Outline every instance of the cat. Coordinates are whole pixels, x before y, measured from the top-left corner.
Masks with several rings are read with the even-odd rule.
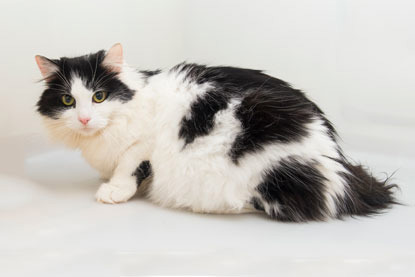
[[[116,44],[108,50],[73,58],[49,59],[38,54],[35,58],[46,86],[37,104],[37,108],[51,137],[73,148],[80,149],[84,158],[107,180],[97,189],[96,200],[105,203],[120,203],[128,200],[141,188],[148,199],[164,207],[185,209],[201,213],[241,213],[258,212],[280,221],[324,221],[330,219],[376,214],[396,203],[393,189],[397,185],[376,179],[360,165],[355,165],[348,161],[337,141],[339,136],[322,111],[301,92],[284,81],[267,75],[260,70],[181,63],[168,70],[140,71],[124,63],[122,44]]]

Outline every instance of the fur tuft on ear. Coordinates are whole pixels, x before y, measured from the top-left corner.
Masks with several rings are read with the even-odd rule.
[[[123,63],[123,51],[121,43],[117,43],[111,47],[106,54],[106,55],[103,61],[103,65],[118,73],[122,71],[121,70]]]
[[[36,55],[35,58],[36,62],[43,77],[46,80],[53,75],[53,73],[59,70],[58,66],[52,61],[49,59],[45,57],[40,55]]]

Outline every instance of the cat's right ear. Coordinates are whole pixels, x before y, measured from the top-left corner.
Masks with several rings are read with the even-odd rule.
[[[58,66],[52,61],[45,57],[40,55],[36,55],[35,58],[36,62],[38,66],[42,76],[43,76],[44,80],[46,80],[59,70]]]
[[[115,72],[117,73],[121,72],[121,71],[123,64],[123,51],[121,43],[117,43],[111,47],[107,52],[103,61],[103,65]]]

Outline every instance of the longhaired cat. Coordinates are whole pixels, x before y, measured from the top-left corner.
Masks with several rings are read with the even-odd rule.
[[[395,203],[392,190],[396,186],[376,179],[361,166],[349,163],[337,142],[336,131],[320,109],[301,92],[287,83],[256,70],[231,67],[212,67],[196,64],[182,63],[168,70],[139,71],[125,64],[121,44],[115,44],[111,49],[79,57],[54,59],[35,56],[46,87],[36,106],[51,136],[70,147],[80,149],[84,157],[107,181],[101,185],[96,194],[96,200],[105,203],[118,203],[127,201],[136,193],[137,187],[146,185],[144,193],[152,201],[164,207],[181,208],[204,213],[239,213],[260,211],[279,221],[304,221],[342,218],[347,215],[368,215],[377,213]]]

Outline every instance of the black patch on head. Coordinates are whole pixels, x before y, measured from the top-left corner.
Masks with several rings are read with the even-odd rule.
[[[41,114],[57,120],[57,115],[64,110],[74,108],[76,104],[72,106],[67,106],[63,104],[61,99],[64,94],[68,94],[69,89],[63,88],[56,88],[49,86],[49,88],[45,89],[37,103],[37,111]]]
[[[380,213],[384,209],[390,208],[392,204],[399,204],[395,199],[393,195],[393,189],[399,187],[394,184],[388,184],[388,178],[383,181],[378,180],[369,173],[370,172],[360,165],[353,165],[344,160],[345,161],[338,161],[347,169],[349,173],[340,173],[346,181],[347,184],[345,196],[343,198],[339,198],[337,202],[338,214],[338,218],[341,218],[346,215],[355,215],[360,216],[376,214]]]
[[[270,209],[266,211],[269,216],[281,221],[297,221],[320,220],[324,220],[327,214],[327,209],[325,200],[325,190],[324,181],[326,180],[316,167],[316,164],[311,162],[303,163],[292,158],[283,160],[275,167],[265,172],[264,181],[258,185],[257,190],[260,193],[262,200],[269,204]]]
[[[152,170],[151,165],[149,161],[144,161],[140,163],[140,164],[133,173],[132,176],[135,176],[137,185],[138,186],[148,177],[152,174]]]
[[[106,101],[117,100],[124,102],[131,100],[135,92],[130,89],[117,77],[117,73],[102,65],[105,55],[105,51],[103,50],[93,54],[72,58],[68,58],[64,57],[58,60],[50,60],[60,68],[50,77],[46,80],[46,88],[37,104],[38,110],[40,114],[53,118],[57,118],[57,116],[62,110],[73,108],[74,106],[69,107],[64,105],[61,100],[62,95],[66,94],[70,94],[71,88],[71,81],[73,77],[79,77],[87,88],[93,91],[106,91],[108,95]]]

